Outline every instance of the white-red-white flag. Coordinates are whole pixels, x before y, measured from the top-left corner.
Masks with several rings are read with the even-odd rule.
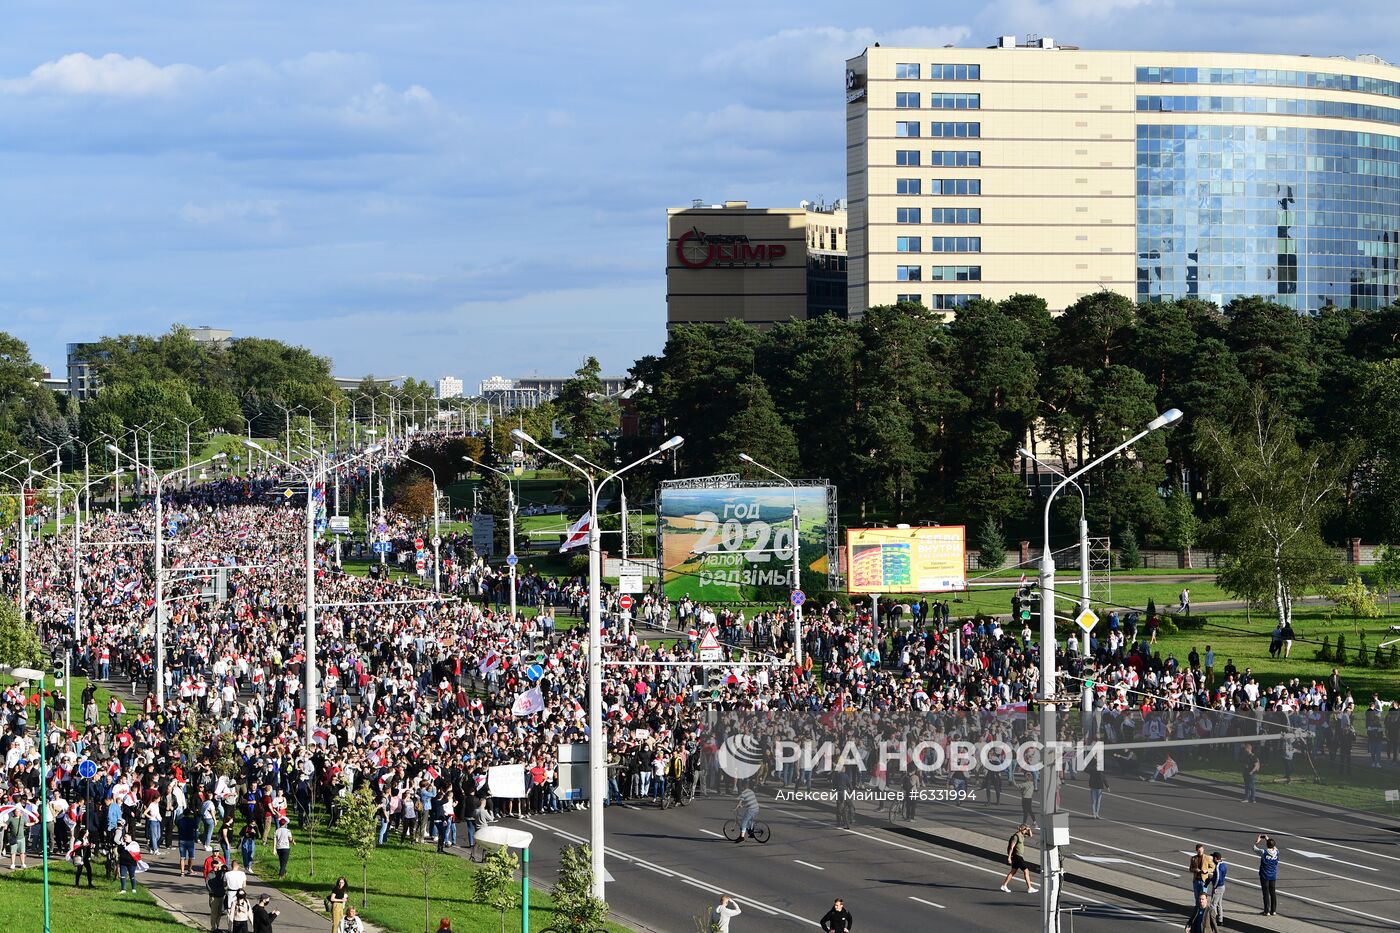
[[[575,548],[588,545],[591,532],[592,513],[585,513],[579,520],[570,527],[563,542],[560,547],[559,554]]]
[[[1163,780],[1169,779],[1179,773],[1179,767],[1169,755],[1164,762],[1157,769],[1157,777]]]

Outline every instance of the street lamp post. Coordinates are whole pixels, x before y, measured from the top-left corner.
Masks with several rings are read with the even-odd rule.
[[[440,593],[440,564],[439,560],[440,536],[440,518],[438,497],[439,487],[436,478],[435,470],[431,466],[404,453],[403,457],[406,461],[414,463],[427,469],[432,477],[433,493],[433,537],[432,541],[434,562],[434,593]]]
[[[800,568],[800,516],[797,499],[796,487],[791,480],[769,467],[755,460],[746,453],[739,453],[740,461],[748,463],[778,478],[793,490],[793,506],[791,516],[792,580],[793,599],[791,603],[793,615],[795,652],[794,656],[797,667],[800,673],[803,663],[803,616],[802,605],[796,600],[795,595],[801,589]]]
[[[1056,707],[1055,566],[1050,547],[1050,516],[1054,498],[1066,485],[1159,428],[1172,424],[1182,417],[1181,410],[1173,408],[1157,416],[1140,432],[1064,478],[1052,490],[1045,502],[1040,580],[1041,595],[1039,700],[1041,704],[1041,805],[1042,827],[1041,854],[1041,890],[1042,928],[1045,933],[1059,933],[1058,897],[1060,884],[1060,863],[1056,837],[1055,817],[1058,792],[1058,763],[1051,744],[1057,739]]]
[[[201,415],[196,418],[188,421],[176,418],[172,419],[185,428],[185,455],[184,460],[185,464],[184,475],[184,479],[187,486],[189,482],[191,454],[191,431],[192,425],[203,420]]]
[[[45,716],[44,672],[28,668],[11,668],[10,673],[16,680],[37,682],[39,687],[38,700],[39,727],[37,736],[40,755],[41,791],[41,808],[40,818],[42,846],[43,933],[51,933],[50,906],[47,802],[48,804],[46,749],[47,742]]]
[[[26,617],[28,588],[27,587],[28,563],[28,523],[26,485],[31,478],[40,475],[32,471],[31,465],[34,458],[20,459],[29,472],[20,478],[6,471],[1,471],[19,484],[20,553],[20,577],[19,586],[20,596],[19,607],[22,622]]]
[[[607,751],[602,718],[602,638],[600,592],[601,588],[601,541],[597,514],[598,494],[603,485],[633,468],[681,445],[684,439],[679,436],[672,437],[655,450],[595,482],[593,475],[570,460],[546,448],[521,429],[513,429],[511,434],[522,442],[528,443],[581,475],[590,488],[589,555],[589,631],[588,640],[590,815],[590,836],[592,891],[594,897],[605,901],[604,837],[604,803],[607,797],[606,760]]]
[[[156,677],[155,690],[158,708],[164,710],[165,692],[164,676],[165,670],[164,617],[165,611],[164,598],[163,542],[165,535],[163,520],[163,484],[167,479],[178,474],[178,469],[162,476],[147,465],[134,460],[138,475],[143,468],[150,474],[154,495],[154,531],[155,605]],[[194,465],[201,467],[224,459],[226,455],[221,452]],[[128,456],[113,444],[108,444],[108,450],[118,456]]]
[[[1088,608],[1091,600],[1090,591],[1089,553],[1088,527],[1085,494],[1082,487],[1077,481],[1067,480],[1069,484],[1075,488],[1081,500],[1081,513],[1079,523],[1080,591],[1080,609]],[[1020,448],[1019,453],[1050,473],[1066,479],[1064,472],[1055,468],[1036,457],[1027,448]]]
[[[508,569],[510,585],[510,605],[512,624],[515,620],[517,611],[516,600],[516,594],[517,564],[515,548],[515,535],[514,522],[516,507],[513,490],[510,484],[511,477],[503,471],[486,465],[469,456],[464,456],[463,460],[483,469],[496,473],[506,479],[508,492],[508,528],[509,546]]]
[[[304,478],[306,485],[305,550],[305,629],[304,637],[306,657],[304,715],[305,741],[308,748],[312,745],[316,723],[317,693],[315,587],[315,505],[314,497],[315,473],[312,469],[304,469],[251,441],[245,441],[245,446],[263,453],[266,458],[278,460]],[[335,469],[363,456],[371,455],[379,449],[377,445],[330,467]]]

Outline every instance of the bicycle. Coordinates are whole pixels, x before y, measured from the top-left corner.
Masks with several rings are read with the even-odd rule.
[[[771,837],[771,831],[769,826],[766,822],[754,819],[750,827],[750,837],[762,844],[766,844]],[[736,819],[728,819],[724,826],[724,837],[732,842],[739,842],[741,837],[739,832],[740,822]]]
[[[838,827],[849,829],[853,826],[855,813],[855,809],[853,800],[843,794],[836,804],[836,822]]]

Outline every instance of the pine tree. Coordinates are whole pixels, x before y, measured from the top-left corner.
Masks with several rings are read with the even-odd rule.
[[[1119,565],[1121,569],[1128,570],[1137,568],[1140,564],[1142,559],[1137,539],[1132,527],[1128,525],[1119,536]]]
[[[982,568],[992,570],[1001,568],[1006,558],[1006,544],[1001,526],[994,516],[988,515],[983,521],[979,529],[977,545],[979,552],[978,562]]]

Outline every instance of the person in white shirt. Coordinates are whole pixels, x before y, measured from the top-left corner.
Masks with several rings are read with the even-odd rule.
[[[274,833],[274,845],[279,861],[279,867],[278,878],[285,877],[291,848],[295,843],[294,839],[286,818],[281,818]]]
[[[721,901],[712,911],[711,922],[714,929],[720,933],[730,933],[730,920],[741,913],[740,909],[728,894],[721,896]]]

